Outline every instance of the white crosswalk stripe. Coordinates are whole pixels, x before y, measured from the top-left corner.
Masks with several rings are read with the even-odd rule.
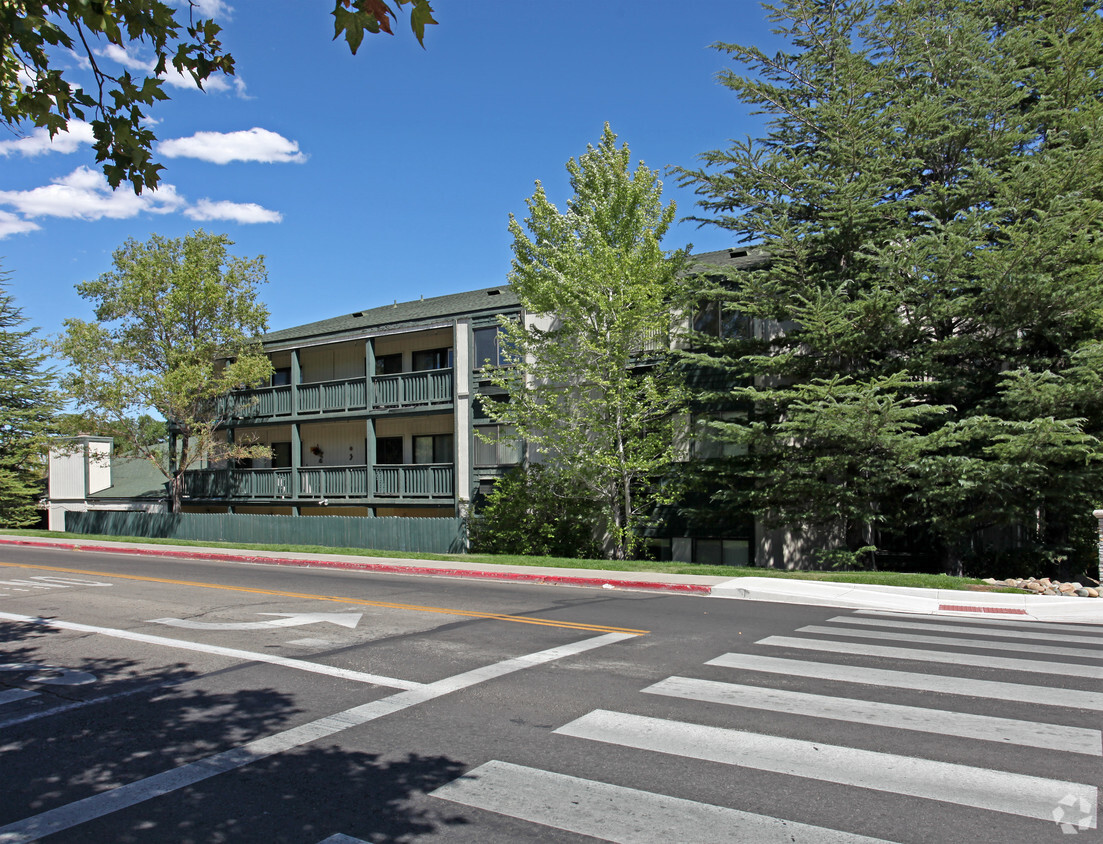
[[[991,616],[979,617],[952,617],[940,616],[939,621],[952,621],[956,624],[988,626],[996,628],[1022,628],[1047,635],[1054,632],[1069,632],[1087,635],[1098,633],[1103,644],[1103,626],[1084,624],[1065,624],[1049,622],[1026,621],[1010,618],[999,618]],[[914,621],[917,617],[914,613],[904,614],[880,610],[856,610],[856,615]]]
[[[737,810],[493,760],[431,793],[439,798],[595,838],[627,844],[668,844],[672,842],[730,844],[882,844],[881,840],[744,812]]]
[[[906,648],[780,636],[772,636],[761,640],[758,644],[840,654],[883,657],[906,660],[941,663],[953,665],[981,667],[1065,676],[1073,676],[1097,680],[1103,679],[1103,666],[1089,665],[977,655],[946,651],[935,651]]]
[[[951,632],[967,636],[992,636],[1003,638],[1025,639],[1036,643],[1040,635],[1040,631],[992,628],[979,629],[963,627],[957,624],[914,622],[898,620],[838,616],[827,620],[829,623],[852,626],[885,628],[882,636],[892,635],[887,631],[896,629],[939,632]],[[1045,642],[1090,644],[1103,650],[1103,637],[1045,634]]]
[[[1002,642],[985,639],[965,639],[942,636],[930,636],[900,632],[890,634],[893,641],[910,643],[943,645],[949,647],[961,647],[984,650],[996,650],[1023,653],[1027,647],[1019,643]],[[1034,643],[1029,646],[1029,653],[1034,655],[1067,656],[1083,659],[1103,660],[1103,651],[1098,649],[1059,647]],[[797,633],[819,634],[883,640],[887,636],[884,631],[812,625],[797,629]]]
[[[1034,625],[973,618],[932,621],[872,612],[832,618],[797,630],[790,636],[768,636],[754,645],[787,648],[845,657],[848,663],[874,657],[936,664],[942,675],[817,661],[811,653],[800,659],[728,652],[704,664],[759,675],[750,683],[672,676],[640,690],[646,694],[706,704],[689,721],[597,709],[554,730],[560,737],[722,765],[754,775],[789,776],[812,782],[929,801],[931,817],[943,817],[951,806],[994,813],[1016,829],[1028,819],[1053,823],[1061,806],[1088,807],[1076,819],[1081,831],[1098,828],[1099,786],[1094,769],[1103,753],[1103,734],[1091,720],[1086,727],[1060,723],[1062,710],[1103,711],[1103,692],[1016,682],[1012,672],[1068,677],[1074,682],[1103,679],[1103,637],[1070,625]],[[875,842],[833,827],[851,825],[828,812],[827,827],[814,826],[818,813],[802,812],[799,822],[494,760],[432,793],[436,797],[530,822],[611,841],[639,842],[700,841],[762,842]],[[733,728],[718,705],[834,722],[831,743]],[[1044,707],[1054,720],[1031,720],[967,711],[978,699],[1021,706]],[[906,705],[862,697],[862,686],[927,693],[936,705]],[[925,735],[921,741],[892,743],[908,749],[908,756],[867,747],[887,735],[868,732],[867,727]],[[827,694],[775,687],[803,680],[832,682]],[[1034,770],[1026,750],[1069,755],[1067,764],[1054,764],[1052,756],[1037,756],[1046,767]],[[999,668],[1007,680],[981,680],[968,676],[972,668]],[[982,753],[964,755],[952,742],[958,738],[989,745]],[[979,650],[1014,651],[1018,658],[974,653]],[[889,832],[867,824],[863,833]],[[983,758],[991,767],[962,763]],[[841,725],[853,725],[853,740]],[[952,762],[936,758],[949,752]]]
[[[709,661],[708,665],[814,679],[823,679],[850,683],[1027,703],[1045,706],[1077,708],[1103,712],[1103,693],[950,676],[923,674],[895,670],[870,668],[754,655],[729,653]]]
[[[558,734],[651,751],[905,795],[1050,821],[1054,807],[1067,795],[1096,807],[1099,790],[1089,785],[866,750],[602,710],[596,710],[554,731]],[[1088,826],[1095,829],[1094,811]]]
[[[646,693],[857,723],[867,725],[956,736],[979,740],[1037,747],[1095,756],[1103,755],[1103,735],[1097,730],[901,705],[680,677],[671,677],[642,690]]]

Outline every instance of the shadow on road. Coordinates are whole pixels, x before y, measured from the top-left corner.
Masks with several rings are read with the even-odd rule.
[[[0,767],[4,798],[0,802],[0,827],[184,765],[298,725],[327,713],[304,714],[294,695],[271,688],[235,688],[241,676],[234,670],[202,675],[181,663],[156,669],[125,658],[92,658],[66,663],[72,677],[93,676],[96,681],[54,685],[33,680],[58,676],[32,667],[51,663],[35,641],[51,631],[40,625],[2,625],[0,664],[29,666],[26,670],[0,670],[0,689],[35,691],[35,696],[0,705]],[[402,842],[463,820],[420,810],[420,796],[463,774],[466,765],[447,757],[366,753],[342,749],[331,737],[329,747],[306,744],[71,829],[66,840],[136,842],[288,841],[315,844],[338,832],[372,842]],[[365,685],[362,703],[394,693],[390,690]]]

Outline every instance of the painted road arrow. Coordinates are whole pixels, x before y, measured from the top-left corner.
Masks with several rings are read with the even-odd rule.
[[[265,621],[230,623],[205,622],[174,618],[153,619],[148,622],[189,629],[214,630],[261,630],[275,628],[300,626],[318,623],[330,623],[349,628],[355,628],[362,617],[362,613],[256,613],[260,615],[280,617]]]

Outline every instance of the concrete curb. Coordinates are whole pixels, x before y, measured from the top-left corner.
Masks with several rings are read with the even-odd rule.
[[[237,554],[117,545],[98,545],[67,541],[47,542],[20,539],[14,540],[0,537],[0,544],[4,544],[92,552],[250,563],[365,571],[379,573],[448,577],[458,577],[550,585],[560,585],[623,589],[637,591],[657,591],[708,596],[712,588],[710,584],[680,581],[654,581],[621,579],[617,577],[592,577],[517,571],[512,569],[492,570],[477,568],[440,567],[392,562],[382,563],[353,562],[348,560]]]
[[[844,608],[889,611],[946,616],[982,616],[1024,621],[1059,621],[1103,625],[1103,599],[1078,598],[1006,593],[991,593],[860,584],[845,584],[758,577],[743,577],[726,581],[712,588],[711,595],[717,597]]]
[[[1103,625],[1103,598],[1097,599],[993,593],[809,581],[766,577],[727,578],[693,575],[660,575],[648,580],[625,578],[618,573],[587,570],[577,575],[568,570],[470,564],[461,566],[427,565],[423,562],[381,558],[379,563],[340,555],[303,557],[284,552],[261,554],[231,553],[201,548],[193,550],[179,546],[155,546],[125,543],[85,543],[69,540],[42,540],[0,535],[0,544],[104,553],[334,569],[379,573],[439,577],[457,577],[493,581],[669,593],[744,600],[946,616],[966,616],[1017,621],[1045,621]]]

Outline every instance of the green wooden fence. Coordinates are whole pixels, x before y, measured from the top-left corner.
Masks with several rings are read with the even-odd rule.
[[[89,511],[65,513],[65,530],[73,533],[222,542],[306,545],[433,553],[462,553],[466,548],[466,532],[463,520],[455,518],[309,516],[238,514],[157,514],[129,511]]]

